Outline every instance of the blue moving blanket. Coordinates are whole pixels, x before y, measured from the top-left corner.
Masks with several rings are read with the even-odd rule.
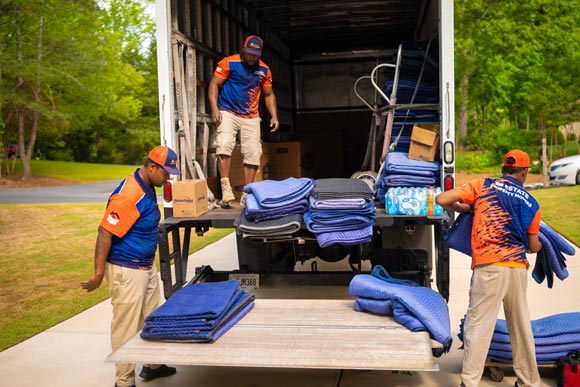
[[[571,255],[575,255],[575,248],[563,238],[554,230],[546,224],[542,222],[540,226],[540,231],[538,236],[543,246],[541,250],[537,254],[532,276],[536,282],[541,284],[545,278],[548,288],[552,288],[554,275],[561,280],[568,278],[568,271],[566,267],[566,259],[563,254]]]
[[[376,265],[371,274],[360,274],[355,276],[350,284],[349,293],[357,298],[355,305],[355,310],[384,315],[392,315],[396,321],[413,331],[427,331],[432,339],[442,344],[444,348],[437,348],[433,349],[434,356],[440,356],[451,348],[452,340],[450,329],[449,313],[445,300],[436,292],[431,289],[406,281],[392,278],[382,266]]]
[[[369,208],[373,202],[372,201],[359,198],[330,199],[317,199],[310,195],[309,202],[310,207],[314,210],[329,210],[358,209],[363,210]]]
[[[222,316],[233,303],[240,291],[239,282],[235,280],[211,283],[203,283],[187,285],[176,292],[162,305],[145,319],[145,323],[154,321],[202,319],[216,319]]]
[[[314,186],[314,180],[307,178],[295,178],[291,177],[281,181],[266,180],[249,184],[244,187],[244,192],[253,194],[261,207],[268,208],[286,206],[306,197],[312,190]]]
[[[580,348],[580,312],[572,312],[553,315],[531,321],[532,330],[536,347],[536,359],[538,364],[555,364],[560,356],[564,356],[572,349],[576,349]],[[511,363],[513,359],[511,349],[506,321],[502,319],[497,319],[488,354],[490,359],[502,362]],[[464,320],[462,319],[460,325],[460,332],[457,336],[463,341],[463,328]]]
[[[193,319],[191,324],[187,321],[182,320],[168,321],[168,320],[146,323],[141,333],[141,337],[146,340],[155,341],[188,342],[214,342],[252,309],[253,305],[254,296],[243,291],[235,301],[228,309],[225,314],[218,319],[212,320],[212,323],[206,326],[198,326]],[[191,302],[195,302],[194,298]]]
[[[320,233],[316,234],[317,241],[320,247],[327,247],[334,244],[349,245],[353,245],[357,244],[370,242],[372,238],[373,228],[374,226],[370,225],[364,228],[347,231],[340,231],[328,232]]]
[[[362,180],[349,178],[329,178],[325,179],[319,179],[315,181],[315,185],[312,191],[312,195],[317,199],[323,200],[328,199],[360,198],[367,200],[372,200],[374,196],[372,189]]]
[[[259,238],[282,239],[289,237],[299,230],[302,224],[302,219],[303,215],[299,214],[294,214],[286,216],[280,218],[264,220],[259,222],[255,222],[248,219],[243,211],[238,218],[234,221],[234,225],[238,228],[238,234],[241,234],[244,238],[248,237]]]
[[[440,170],[440,162],[431,162],[409,159],[407,154],[403,152],[389,152],[386,157],[385,162],[385,169],[390,174],[411,174],[421,176],[434,177]]]
[[[295,202],[279,207],[273,207],[267,208],[260,206],[254,195],[250,193],[245,196],[245,213],[248,219],[258,222],[265,220],[274,219],[294,214],[302,214],[308,210],[308,202],[306,198],[299,199]]]

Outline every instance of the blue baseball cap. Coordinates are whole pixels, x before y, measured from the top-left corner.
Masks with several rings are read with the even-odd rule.
[[[263,47],[263,43],[262,39],[258,36],[254,35],[249,35],[246,39],[244,43],[244,52],[255,55],[259,57],[261,56]]]
[[[171,149],[165,146],[158,146],[152,149],[148,156],[149,160],[159,165],[167,172],[174,175],[179,175],[180,171],[176,168],[177,162],[177,154]]]

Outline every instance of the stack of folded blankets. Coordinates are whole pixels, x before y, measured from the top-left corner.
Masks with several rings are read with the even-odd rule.
[[[141,333],[141,338],[152,341],[191,342],[214,342],[248,313],[253,307],[254,296],[241,289],[237,280],[231,280],[222,282],[190,284],[177,291],[161,306],[145,319],[145,325]]]
[[[307,178],[291,178],[279,181],[267,180],[249,184],[243,189],[247,194],[245,198],[245,207],[240,216],[234,223],[242,237],[277,239],[284,239],[290,237],[299,230],[302,224],[302,218],[308,207],[307,197],[314,187],[314,180]]]
[[[536,358],[537,364],[555,364],[558,360],[560,356],[566,356],[569,351],[580,349],[580,312],[571,312],[549,316],[531,321],[536,351]],[[513,363],[512,351],[506,321],[498,318],[488,353],[488,358],[500,362],[509,363]],[[463,329],[464,319],[462,319],[458,336],[462,342],[464,333]]]
[[[385,195],[389,187],[417,187],[434,186],[438,185],[440,178],[440,161],[431,162],[409,159],[407,154],[403,152],[389,152],[386,157],[384,166],[377,182],[377,198],[381,204],[385,204]]]
[[[572,256],[576,253],[575,248],[564,239],[561,235],[546,224],[542,222],[540,226],[540,231],[538,235],[539,239],[542,244],[542,249],[537,253],[536,260],[532,275],[535,281],[541,284],[545,278],[548,288],[553,288],[554,273],[558,279],[563,280],[567,278],[569,274],[566,265],[566,259],[563,254]]]
[[[370,274],[357,274],[351,281],[349,288],[349,294],[357,298],[354,305],[354,310],[381,315],[392,316],[398,322],[413,332],[427,331],[432,339],[442,344],[442,348],[433,348],[433,355],[438,357],[450,350],[452,342],[449,314],[447,304],[441,295],[429,288],[422,287],[412,281],[392,278],[383,266],[377,264]]]
[[[351,245],[370,242],[372,235],[372,229],[376,216],[376,212],[373,199],[373,193],[369,186],[363,181],[358,179],[336,178],[316,180],[310,199],[310,205],[308,210],[304,215],[304,222],[308,230],[315,234],[320,247],[326,247],[334,244]]]

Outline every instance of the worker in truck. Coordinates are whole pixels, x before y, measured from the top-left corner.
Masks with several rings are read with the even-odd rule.
[[[89,292],[98,288],[105,276],[107,281],[113,309],[113,318],[111,324],[111,343],[114,351],[142,329],[146,317],[161,305],[160,287],[158,275],[154,262],[158,239],[157,235],[160,215],[155,188],[163,185],[171,174],[181,174],[176,167],[177,159],[176,153],[168,147],[156,146],[149,154],[143,166],[121,182],[109,197],[105,213],[99,225],[94,257],[94,274],[85,282],[81,282],[81,286]],[[135,386],[135,365],[116,363],[116,387]],[[146,381],[175,374],[177,369],[164,365],[144,365],[139,376]]]
[[[527,301],[527,270],[529,266],[525,252],[535,253],[541,249],[542,245],[538,237],[541,215],[539,204],[523,187],[531,164],[528,153],[518,150],[513,150],[505,154],[501,178],[479,178],[437,196],[436,202],[448,210],[460,212],[471,211],[470,203],[474,205],[474,217],[471,241],[472,251],[472,274],[468,308],[464,324],[464,351],[460,386],[473,387],[478,386],[485,366],[485,362],[501,304],[503,304],[513,355],[513,368],[517,378],[516,387],[540,386],[535,347]]]
[[[216,152],[218,156],[218,167],[221,178],[222,202],[227,204],[235,199],[229,179],[232,152],[235,146],[236,136],[240,132],[241,151],[243,158],[244,184],[253,183],[261,158],[260,120],[258,109],[260,96],[263,90],[265,104],[271,116],[270,127],[272,132],[276,131],[279,126],[277,111],[276,98],[272,88],[272,76],[270,68],[260,59],[264,43],[260,37],[253,35],[247,37],[244,43],[242,53],[224,57],[218,64],[209,86],[208,94],[212,112],[212,121],[217,125],[216,146]],[[240,202],[244,206],[244,192]]]

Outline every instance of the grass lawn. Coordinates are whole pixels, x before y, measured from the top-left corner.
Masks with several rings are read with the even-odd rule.
[[[577,246],[580,246],[580,229],[577,224],[580,224],[580,186],[554,187],[529,191],[540,204],[542,212],[542,217],[544,221]]]

